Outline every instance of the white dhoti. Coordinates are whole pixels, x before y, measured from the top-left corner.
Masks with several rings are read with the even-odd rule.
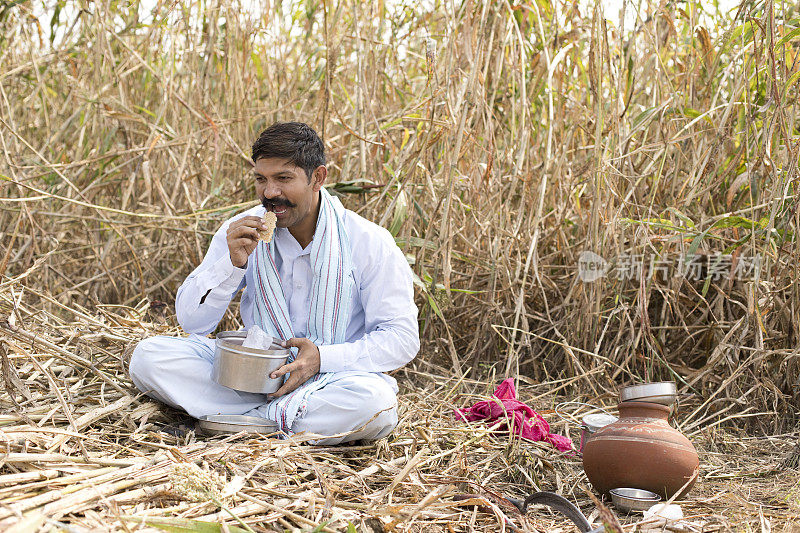
[[[130,376],[137,388],[149,396],[175,408],[182,409],[195,419],[205,415],[220,414],[262,416],[270,401],[266,395],[236,391],[216,383],[211,378],[214,354],[214,340],[197,335],[186,338],[159,336],[146,339],[138,344],[132,355],[129,367]],[[397,424],[397,385],[393,377],[378,373],[346,371],[333,373],[332,378],[321,388],[310,394],[291,426],[291,433],[307,432],[330,437],[317,440],[317,444],[329,445],[361,439],[372,440],[381,438],[389,434]]]

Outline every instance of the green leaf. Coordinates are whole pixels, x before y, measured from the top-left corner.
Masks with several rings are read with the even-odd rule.
[[[445,319],[439,307],[434,299],[431,295],[427,295],[427,299],[428,303],[436,315],[445,323]]]
[[[702,113],[692,108],[684,108],[684,114],[689,117],[692,118],[698,118]]]
[[[655,114],[661,109],[661,106],[657,106],[655,107],[651,107],[646,109],[636,116],[631,125],[631,132],[636,131],[640,126],[644,125],[652,119]]]
[[[755,222],[743,216],[728,216],[719,220],[712,225],[712,228],[727,228],[736,227],[748,229],[752,229],[756,227],[765,227],[766,221],[763,220],[758,222]]]
[[[703,239],[708,236],[711,230],[716,229],[730,228],[735,227],[747,229],[753,229],[757,227],[765,228],[766,222],[764,221],[755,222],[742,216],[728,216],[717,221],[697,236],[690,245],[687,251],[688,256],[694,255],[699,247]],[[715,238],[717,236],[709,235]]]
[[[669,207],[666,211],[672,213],[685,223],[686,226],[690,228],[694,228],[695,224],[690,218],[677,209],[673,207]]]
[[[54,8],[50,23],[50,31],[51,29],[50,40],[51,44],[53,44],[55,38],[56,32],[56,28],[58,27],[60,20],[60,14],[65,4],[65,0],[60,0],[55,4]]]
[[[742,36],[745,42],[751,41],[756,25],[753,21],[748,21],[736,27],[731,33],[726,43],[727,44]]]
[[[135,105],[134,103],[133,107],[138,110],[148,115],[152,118],[156,119],[157,115],[151,111],[141,106]]]
[[[710,287],[711,279],[710,275],[709,277],[707,277],[701,290],[701,295],[704,299],[706,297],[708,290]]]
[[[256,71],[256,75],[257,79],[262,80],[264,76],[263,73],[263,68],[261,59],[260,55],[253,51],[251,53],[251,60],[255,67]]]
[[[622,218],[621,222],[633,225],[644,225],[655,228],[674,231],[682,233],[687,233],[687,229],[681,226],[677,226],[667,219],[645,219],[640,221],[628,218]]]
[[[417,237],[411,236],[407,238],[396,237],[395,241],[398,246],[402,248],[406,245],[419,248],[425,248],[432,251],[437,251],[439,248],[434,242]]]
[[[465,289],[453,288],[451,287],[450,291],[453,292],[457,292],[465,294],[471,294],[469,295],[476,294],[480,294],[485,292],[486,291],[469,290]]]
[[[773,49],[777,52],[778,48],[784,44],[790,42],[796,38],[800,38],[800,27],[793,30],[778,40]]]
[[[402,123],[403,122],[403,118],[402,116],[400,117],[395,119],[379,126],[380,131],[385,131],[394,126]]]
[[[327,189],[340,193],[350,193],[354,194],[374,192],[383,186],[381,185],[372,183],[365,180],[353,180],[347,181],[337,182],[326,186]]]
[[[408,209],[408,205],[405,192],[401,189],[398,193],[394,208],[393,218],[387,230],[392,234],[393,238],[398,234],[407,217]]]
[[[197,520],[163,517],[149,517],[121,516],[120,520],[130,521],[153,527],[172,533],[219,533],[223,530],[221,524]],[[236,526],[228,525],[227,530],[233,533],[247,533],[246,530]]]
[[[553,9],[551,2],[548,0],[536,0],[536,4],[543,10],[542,14],[545,19],[549,19],[552,13]]]
[[[713,123],[707,114],[704,113],[692,108],[687,107],[683,109],[684,115],[688,117],[693,119],[702,118],[707,122],[713,126]]]
[[[323,530],[327,525],[330,521],[325,521],[317,525],[312,531],[311,529],[310,533],[319,533],[323,531]]]
[[[791,87],[794,84],[800,79],[800,71],[797,72],[791,76],[787,83],[787,88]]]
[[[694,238],[691,243],[687,251],[687,255],[691,256],[695,255],[700,245],[709,232],[713,226],[708,228]]]
[[[429,305],[436,315],[438,317],[439,317],[444,323],[445,319],[438,305],[432,295],[430,294],[428,286],[416,273],[412,271],[412,276],[413,284],[421,289],[425,295]],[[425,277],[430,281],[430,277],[426,275]]]

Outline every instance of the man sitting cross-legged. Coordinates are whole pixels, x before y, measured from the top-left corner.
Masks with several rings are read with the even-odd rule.
[[[419,347],[417,312],[414,302],[411,269],[388,231],[346,209],[322,187],[327,175],[323,142],[309,126],[299,123],[276,123],[263,132],[253,145],[255,191],[262,205],[228,219],[215,234],[204,259],[179,288],[176,300],[177,318],[189,338],[153,337],[139,342],[132,355],[128,372],[139,390],[194,417],[216,414],[260,416],[274,421],[287,435],[304,431],[326,436],[317,443],[332,444],[359,439],[378,439],[390,433],[397,423],[396,380],[384,373],[401,367],[415,357]],[[273,396],[241,392],[216,384],[211,377],[214,354],[213,340],[205,337],[215,329],[233,297],[243,288],[240,310],[245,327],[257,326],[296,350],[296,358],[271,374],[275,378],[291,374]],[[266,229],[262,220],[266,209],[276,214],[277,228],[271,242],[258,241],[258,231]]]

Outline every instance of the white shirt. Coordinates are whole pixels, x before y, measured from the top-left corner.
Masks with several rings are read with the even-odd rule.
[[[370,372],[387,372],[401,367],[413,359],[419,349],[419,335],[416,306],[413,300],[412,272],[403,254],[388,231],[347,209],[343,221],[350,240],[355,281],[345,343],[320,346],[320,372],[355,370]],[[246,330],[254,324],[253,260],[249,260],[245,268],[237,268],[232,264],[227,244],[227,230],[231,222],[248,215],[262,217],[266,211],[260,205],[233,217],[224,223],[213,237],[208,251],[202,262],[187,278],[178,290],[176,300],[177,320],[186,332],[207,335],[216,328],[233,297],[243,288],[240,311]],[[311,243],[304,250],[287,229],[278,227],[273,237],[276,241],[276,262],[295,337],[306,336],[313,272],[310,261]]]

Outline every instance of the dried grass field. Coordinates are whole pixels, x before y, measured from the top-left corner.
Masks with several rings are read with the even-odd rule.
[[[799,415],[798,170],[800,159],[800,12],[793,1],[758,0],[720,11],[710,1],[619,2],[624,14],[604,10],[600,3],[539,0],[438,2],[242,2],[231,0],[152,2],[0,1],[0,371],[0,529],[7,531],[165,530],[170,531],[575,531],[563,517],[538,507],[521,516],[500,499],[546,489],[567,496],[600,525],[579,458],[455,420],[451,410],[487,397],[504,376],[516,377],[521,398],[541,412],[556,432],[577,438],[574,421],[582,410],[554,411],[565,400],[613,408],[618,387],[635,381],[673,379],[682,396],[676,422],[701,451],[699,483],[682,504],[687,519],[679,526],[620,516],[623,531],[794,531],[800,529]],[[401,385],[401,424],[392,436],[376,443],[324,448],[266,437],[173,435],[163,430],[182,416],[138,394],[126,375],[126,360],[135,341],[157,333],[179,334],[172,305],[176,288],[201,259],[213,231],[233,213],[255,204],[248,153],[255,134],[275,120],[302,120],[316,127],[325,140],[330,160],[329,185],[349,207],[389,229],[413,266],[424,348],[412,364],[396,373]],[[590,282],[578,265],[588,257],[608,268],[606,275]],[[238,328],[237,308],[232,305],[220,329]]]

